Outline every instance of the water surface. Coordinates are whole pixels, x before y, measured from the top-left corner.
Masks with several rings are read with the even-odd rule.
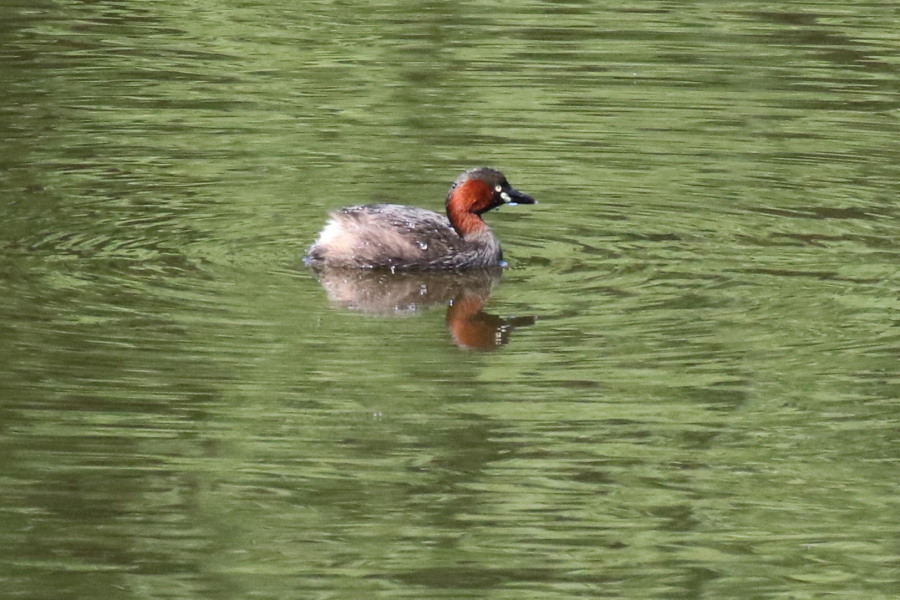
[[[899,585],[898,431],[900,108],[897,10],[893,2],[675,3],[408,3],[85,3],[5,2],[0,27],[0,191],[0,576],[10,597],[35,598],[814,598],[894,598]],[[319,281],[300,259],[330,210],[350,203],[392,201],[439,209],[451,181],[462,169],[492,164],[541,202],[488,214],[510,264],[502,274],[438,280]]]

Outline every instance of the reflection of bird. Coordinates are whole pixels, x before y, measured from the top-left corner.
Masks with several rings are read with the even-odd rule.
[[[481,217],[486,212],[503,204],[535,204],[533,198],[511,187],[504,175],[499,170],[480,168],[464,172],[452,185],[445,203],[447,217],[421,208],[392,204],[379,204],[348,207],[334,212],[308,253],[306,260],[311,267],[384,268],[394,270],[421,269],[462,269],[502,265],[502,254],[499,241]]]
[[[425,308],[448,304],[446,323],[454,342],[463,349],[493,350],[508,342],[509,334],[514,328],[534,324],[535,318],[530,316],[505,318],[484,312],[483,308],[502,274],[502,268],[495,267],[491,269],[473,269],[462,272],[407,272],[394,274],[377,270],[324,268],[316,271],[317,277],[333,302],[350,309],[367,313],[395,315],[409,314]]]
[[[508,343],[511,331],[517,327],[532,325],[535,321],[535,317],[502,317],[487,313],[482,310],[486,299],[478,296],[466,296],[462,294],[453,300],[447,312],[446,321],[454,341],[458,347],[473,350],[493,350]]]
[[[490,297],[494,286],[500,281],[504,269],[495,267],[491,269],[473,269],[462,272],[448,272],[444,271],[392,273],[380,270],[327,268],[316,270],[315,275],[333,302],[349,309],[372,314],[406,314],[427,308],[444,305],[460,296],[481,298],[482,305]]]

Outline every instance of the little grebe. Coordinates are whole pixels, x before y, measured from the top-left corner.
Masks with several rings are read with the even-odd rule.
[[[347,207],[334,213],[308,252],[307,263],[314,268],[337,267],[402,270],[415,269],[460,269],[497,266],[503,264],[499,241],[480,215],[503,204],[535,204],[533,198],[511,187],[502,172],[488,168],[475,168],[460,175],[450,188],[445,204],[447,217],[426,209],[393,204],[377,204]]]

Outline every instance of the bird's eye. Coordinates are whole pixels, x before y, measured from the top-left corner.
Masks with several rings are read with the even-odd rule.
[[[502,192],[503,188],[503,186],[498,184],[498,185],[495,186],[495,191],[499,193],[500,192]]]

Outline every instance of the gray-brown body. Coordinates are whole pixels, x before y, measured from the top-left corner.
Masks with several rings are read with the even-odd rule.
[[[385,268],[398,270],[421,269],[457,269],[498,266],[502,260],[502,251],[498,240],[488,226],[462,236],[451,225],[447,217],[426,209],[394,204],[375,204],[350,207],[335,211],[308,253],[307,260],[312,267]]]

